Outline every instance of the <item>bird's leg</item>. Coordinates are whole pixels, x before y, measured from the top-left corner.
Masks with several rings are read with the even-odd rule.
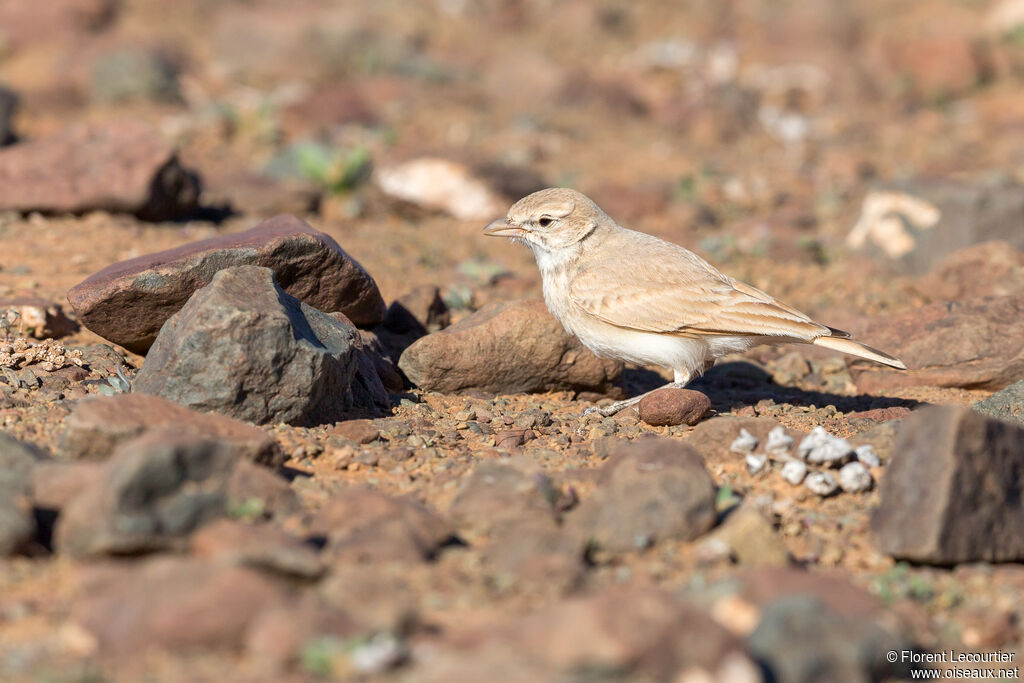
[[[608,417],[613,415],[640,402],[645,397],[659,390],[669,388],[683,388],[690,382],[690,373],[683,371],[683,372],[676,370],[674,373],[674,381],[670,382],[663,386],[644,393],[638,396],[616,402],[603,408],[595,406],[586,409],[582,414],[583,418],[596,412],[604,417]]]

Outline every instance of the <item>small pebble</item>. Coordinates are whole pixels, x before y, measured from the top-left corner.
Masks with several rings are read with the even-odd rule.
[[[767,464],[768,460],[767,456],[761,455],[746,454],[746,463],[749,474],[755,475],[762,471]]]
[[[808,470],[807,466],[803,462],[795,460],[791,460],[784,465],[781,471],[781,476],[789,483],[794,486],[800,485],[804,480],[807,475]]]
[[[797,449],[798,456],[803,460],[811,464],[823,464],[827,466],[838,466],[848,459],[853,450],[847,441],[829,434],[822,426],[816,426],[810,434],[801,441]]]
[[[835,493],[838,487],[836,482],[831,474],[823,472],[814,472],[807,475],[804,483],[807,488],[814,493],[822,497],[826,497]]]
[[[794,439],[787,434],[784,427],[779,425],[769,432],[765,448],[768,453],[779,460],[787,457],[794,443]]]
[[[882,463],[873,446],[869,444],[860,446],[855,449],[855,453],[858,461],[868,467],[879,467]]]
[[[730,446],[732,452],[743,454],[750,453],[758,446],[758,440],[745,429],[741,429],[738,437],[734,440]]]
[[[860,462],[851,462],[841,468],[839,472],[839,485],[845,492],[854,493],[866,491],[870,489],[873,483],[872,477],[865,465]]]

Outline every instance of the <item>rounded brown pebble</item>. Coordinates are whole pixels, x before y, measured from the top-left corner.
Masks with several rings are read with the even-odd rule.
[[[356,443],[364,445],[372,442],[376,440],[380,437],[380,433],[370,420],[361,420],[342,421],[334,427],[333,433]]]
[[[651,426],[670,426],[683,424],[692,425],[696,424],[707,414],[711,407],[710,399],[702,393],[692,390],[676,388],[663,388],[649,394],[638,403],[639,418]]]

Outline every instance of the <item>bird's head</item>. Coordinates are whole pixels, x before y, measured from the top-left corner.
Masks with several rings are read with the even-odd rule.
[[[580,192],[563,188],[549,188],[526,196],[511,207],[506,217],[493,222],[484,229],[484,235],[508,237],[548,251],[555,251],[578,243],[611,219],[591,200]]]

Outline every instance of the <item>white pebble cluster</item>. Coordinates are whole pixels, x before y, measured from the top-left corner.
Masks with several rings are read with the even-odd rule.
[[[880,467],[882,462],[871,445],[860,446],[855,449],[845,440],[829,433],[821,426],[816,427],[796,446],[794,455],[794,441],[782,426],[777,426],[769,433],[764,446],[764,453],[755,453],[760,441],[746,429],[742,429],[730,446],[731,451],[744,456],[748,472],[753,475],[769,470],[772,462],[782,463],[779,472],[783,479],[793,486],[803,485],[814,494],[823,497],[831,496],[840,490],[850,493],[858,493],[870,490],[874,483],[869,467]],[[839,468],[838,473],[829,472],[828,468]]]

